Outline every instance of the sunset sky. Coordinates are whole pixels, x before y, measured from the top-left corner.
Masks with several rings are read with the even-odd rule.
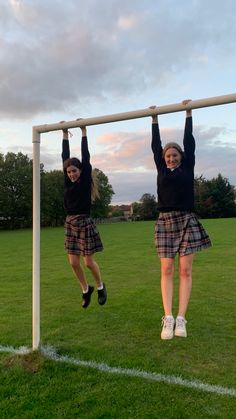
[[[15,152],[19,151],[32,157],[32,126],[41,124],[143,109],[153,104],[161,106],[181,102],[184,98],[198,99],[236,93],[236,1],[229,0],[126,0],[0,0],[0,153]],[[107,175],[115,193],[112,203],[130,203],[139,200],[144,193],[156,194],[156,173],[151,150],[151,118],[140,119],[88,127],[88,136],[92,166],[100,169]],[[210,179],[221,173],[232,185],[236,186],[236,104],[232,104],[193,110],[194,132],[197,147],[195,174]],[[46,170],[61,169],[61,132],[54,132],[41,135],[41,160]],[[163,145],[168,141],[176,141],[182,144],[185,114],[181,112],[159,117]],[[80,157],[80,128],[74,130],[71,140],[71,154]]]

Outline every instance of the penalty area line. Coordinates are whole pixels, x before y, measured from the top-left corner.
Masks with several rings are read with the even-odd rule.
[[[40,352],[47,358],[56,362],[59,362],[77,366],[88,367],[102,372],[144,379],[149,381],[162,382],[167,384],[176,385],[188,388],[193,388],[205,392],[221,395],[225,395],[233,397],[236,397],[236,389],[215,385],[205,383],[198,380],[190,380],[182,378],[178,376],[166,375],[160,373],[148,372],[142,370],[121,368],[122,367],[112,367],[104,363],[98,363],[94,361],[86,361],[64,355],[59,355],[54,348],[50,346],[40,347]],[[0,352],[8,352],[23,355],[32,352],[32,350],[26,347],[14,348],[10,346],[4,346],[0,345]]]

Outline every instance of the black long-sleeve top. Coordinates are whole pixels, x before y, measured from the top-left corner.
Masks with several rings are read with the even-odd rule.
[[[79,180],[75,182],[71,182],[69,178],[65,169],[64,170],[64,205],[67,215],[79,215],[84,214],[89,215],[91,208],[91,179],[92,167],[90,163],[90,154],[89,154],[87,138],[88,137],[84,136],[81,141],[82,171]],[[63,164],[70,156],[69,141],[63,138],[62,147],[62,156]]]
[[[154,122],[152,125],[152,150],[154,155],[154,159],[157,169],[157,179],[158,209],[163,212],[168,211],[194,211],[194,176],[195,154],[195,141],[192,132],[192,117],[186,117],[183,143],[184,149],[184,156],[179,167],[175,168],[173,171],[167,167],[163,155],[163,150],[160,137],[159,124]]]

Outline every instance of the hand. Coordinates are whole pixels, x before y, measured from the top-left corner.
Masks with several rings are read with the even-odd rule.
[[[186,117],[192,116],[192,110],[191,109],[187,109],[186,112]],[[191,99],[186,99],[182,101],[182,103],[185,107],[190,101],[191,103]]]
[[[158,115],[152,115],[152,121],[153,123],[157,123],[158,121]],[[151,109],[157,109],[157,106],[156,105],[152,105],[148,108]]]
[[[68,139],[68,136],[72,137],[73,136],[72,132],[68,131],[67,127],[66,129],[61,130],[63,131],[63,137],[64,139]],[[58,123],[63,123],[66,121],[61,121]]]
[[[183,106],[184,105],[186,105],[193,100],[190,99],[186,99],[182,101]]]
[[[64,139],[68,139],[68,134],[69,136],[68,129],[64,129],[62,130],[63,132],[63,137]],[[66,121],[61,121],[58,123],[63,123]]]
[[[82,132],[82,135],[83,137],[87,135],[87,133],[86,126],[82,127],[80,127]],[[84,119],[82,118],[77,118],[76,120],[78,121]]]
[[[87,131],[86,126],[82,127],[81,126],[82,135],[83,137],[87,136]]]

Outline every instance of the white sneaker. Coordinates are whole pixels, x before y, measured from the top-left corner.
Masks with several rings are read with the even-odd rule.
[[[162,326],[161,339],[164,340],[168,340],[173,338],[174,333],[174,329],[175,321],[173,317],[174,316],[166,316],[162,318]]]
[[[187,337],[186,325],[187,321],[184,318],[178,317],[176,318],[175,335],[175,336],[182,337]]]

